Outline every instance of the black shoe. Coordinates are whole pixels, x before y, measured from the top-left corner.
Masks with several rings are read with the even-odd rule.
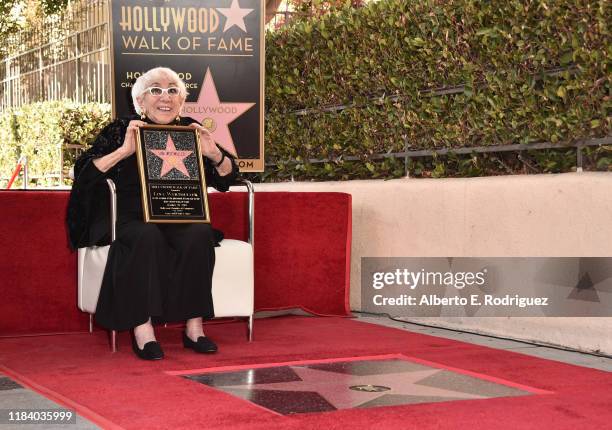
[[[197,342],[192,341],[186,334],[187,333],[183,332],[183,346],[186,348],[190,348],[199,353],[213,353],[217,351],[217,345],[207,337],[203,336],[198,337]]]
[[[138,347],[135,337],[132,340],[132,345],[134,353],[140,358],[144,360],[160,360],[164,357],[164,353],[160,345],[157,341],[153,341],[147,342],[144,346],[142,350]]]

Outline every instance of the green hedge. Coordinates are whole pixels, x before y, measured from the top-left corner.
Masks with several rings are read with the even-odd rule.
[[[30,180],[29,186],[51,186],[64,185],[59,183],[59,175],[61,170],[66,176],[80,149],[68,147],[73,144],[83,148],[90,144],[95,136],[110,119],[110,105],[91,104],[81,105],[68,101],[52,101],[31,104],[4,112],[0,117],[0,137],[3,143],[0,153],[0,186],[5,186],[20,155],[27,155]],[[15,188],[21,185],[18,181],[13,187]]]
[[[347,8],[322,17],[298,22],[266,36],[266,160],[272,163],[263,174],[249,175],[254,181],[307,180],[331,180],[402,177],[406,169],[403,159],[377,159],[375,155],[412,150],[473,147],[538,142],[564,143],[611,135],[610,41],[605,1],[585,0],[530,1],[430,0],[382,0],[359,9]],[[87,145],[109,119],[109,105],[78,105],[68,102],[44,102],[0,114],[0,177],[8,178],[20,153],[29,156],[31,176],[60,173],[60,148],[64,148],[64,172],[74,162],[75,150],[66,150],[66,144]],[[438,177],[574,171],[577,152],[568,148],[556,149],[502,153],[452,155],[410,159],[407,167],[412,176]],[[593,170],[612,170],[612,151],[610,147],[584,149],[585,168]],[[460,86],[459,93],[440,95],[431,90]],[[58,180],[51,177],[34,181],[41,185],[55,185]],[[345,105],[344,109],[327,111],[324,107]],[[324,163],[310,163],[309,159],[331,159]],[[304,115],[295,112],[306,109]]]
[[[6,113],[0,116],[0,188],[5,188],[8,181],[19,158],[19,154],[18,145],[16,141],[15,124],[15,119],[13,115],[9,113]]]
[[[266,58],[267,155],[269,160],[299,160],[298,163],[279,162],[266,173],[266,180],[299,179],[345,179],[361,177],[398,177],[404,173],[402,160],[378,162],[371,159],[372,154],[403,151],[407,141],[409,150],[466,147],[535,142],[564,142],[610,135],[610,36],[604,10],[606,2],[590,0],[528,1],[502,1],[456,0],[452,2],[383,0],[359,9],[345,9],[316,20],[303,21],[268,36]],[[464,169],[446,156],[434,160],[440,175],[467,176],[484,173],[472,165],[467,156]],[[431,96],[426,90],[465,85],[462,94]],[[433,160],[411,162],[412,171],[428,170],[426,176],[437,176],[425,166]],[[545,160],[536,171],[565,171],[565,161],[547,170]],[[349,105],[346,109],[332,113],[319,109],[331,105]],[[328,158],[338,161],[313,166],[304,160]],[[361,162],[342,162],[346,156],[360,156]],[[500,174],[508,170],[500,166],[489,173]],[[307,115],[292,113],[301,109],[312,109]],[[476,160],[487,158],[478,154]]]

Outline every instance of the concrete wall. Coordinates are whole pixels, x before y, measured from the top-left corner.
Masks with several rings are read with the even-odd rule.
[[[557,175],[530,175],[461,179],[413,179],[348,181],[344,182],[257,184],[256,191],[326,191],[351,193],[353,197],[353,232],[351,274],[351,309],[360,310],[360,258],[368,257],[488,256],[492,257],[537,256],[612,256],[612,173],[573,173]],[[599,351],[612,355],[612,318],[512,318],[447,318],[423,319],[424,323],[525,340],[530,340],[587,351]]]

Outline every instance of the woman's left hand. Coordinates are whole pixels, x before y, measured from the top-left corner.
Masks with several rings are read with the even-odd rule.
[[[211,134],[208,130],[199,124],[193,123],[189,126],[196,129],[199,134],[200,150],[202,154],[216,163],[220,161],[222,157],[222,154],[219,148],[217,147]]]

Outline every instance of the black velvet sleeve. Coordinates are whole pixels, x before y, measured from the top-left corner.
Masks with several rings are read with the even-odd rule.
[[[86,173],[92,160],[108,154],[119,148],[123,143],[129,120],[123,119],[118,119],[107,125],[96,138],[92,146],[79,157],[75,163],[74,170],[75,184],[84,185],[91,185],[90,179],[104,179],[92,172]],[[85,174],[82,178],[82,174]]]
[[[74,168],[74,180],[67,209],[66,220],[69,242],[72,249],[80,247],[95,245],[95,240],[89,237],[89,227],[94,217],[101,213],[107,213],[104,209],[97,206],[104,205],[108,199],[103,197],[108,194],[105,181],[107,177],[113,178],[115,170],[111,169],[107,172],[102,172],[94,165],[93,160],[113,152],[122,145],[129,120],[119,119],[106,126],[96,138],[92,146],[77,159]]]
[[[100,245],[100,239],[91,233],[91,226],[95,223],[109,221],[100,219],[108,216],[108,190],[105,179],[107,178],[116,179],[116,166],[106,172],[102,172],[94,165],[93,160],[113,152],[122,145],[129,122],[131,118],[115,120],[103,129],[94,141],[93,145],[78,158],[74,167],[74,181],[69,200],[66,219],[70,246],[74,249],[87,246]],[[232,171],[223,177],[219,174],[212,161],[205,157],[205,170],[207,186],[211,186],[222,192],[227,191],[236,179],[238,171],[234,156],[220,146],[219,148],[232,163]],[[180,125],[187,125],[196,121],[191,118],[183,117],[180,121]]]
[[[215,167],[214,162],[206,157],[204,157],[205,161],[205,169],[207,186],[211,186],[219,191],[224,192],[228,191],[229,187],[234,184],[235,181],[238,174],[238,168],[234,156],[223,148],[218,145],[217,146],[231,162],[232,166],[232,170],[226,175],[221,176]]]

